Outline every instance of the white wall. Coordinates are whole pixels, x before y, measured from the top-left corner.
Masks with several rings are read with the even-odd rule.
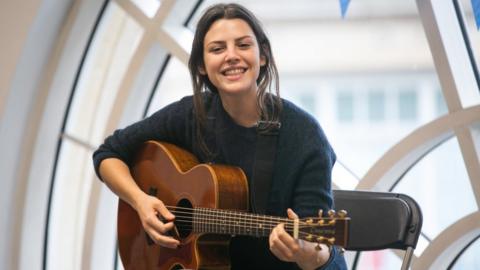
[[[1,153],[0,166],[0,182],[2,193],[0,197],[0,234],[3,238],[0,242],[0,269],[18,269],[18,261],[23,209],[25,205],[26,182],[39,119],[47,92],[43,91],[42,84],[47,71],[45,68],[51,59],[53,50],[67,14],[73,1],[57,0],[27,0],[23,1],[3,0],[0,4],[0,146]],[[41,265],[37,264],[30,265],[32,269],[40,269]],[[39,212],[45,208],[39,205]],[[35,228],[40,231],[44,228]],[[30,220],[24,220],[27,224]]]

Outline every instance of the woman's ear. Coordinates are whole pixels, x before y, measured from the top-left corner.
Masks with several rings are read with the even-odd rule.
[[[267,61],[266,56],[262,54],[260,56],[260,66],[262,67],[266,65]]]
[[[198,72],[202,75],[205,75],[203,76],[207,75],[205,68],[203,66],[199,66],[198,68]]]
[[[260,66],[262,67],[266,65],[267,63],[267,56],[266,56],[268,52],[268,49],[266,45],[264,43],[262,46],[261,44],[260,59]]]

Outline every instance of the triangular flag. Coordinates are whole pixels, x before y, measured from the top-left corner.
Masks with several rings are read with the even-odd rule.
[[[350,0],[339,0],[340,2],[341,14],[342,18],[345,18],[346,12],[347,12],[348,6],[350,2]],[[477,0],[476,0],[477,2],[479,1]],[[471,0],[473,1],[475,0]]]
[[[477,29],[478,30],[480,30],[480,0],[471,0],[472,6],[473,11],[476,23]]]

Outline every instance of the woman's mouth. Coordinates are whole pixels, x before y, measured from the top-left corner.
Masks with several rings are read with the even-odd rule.
[[[240,78],[246,71],[248,69],[244,68],[230,68],[222,72],[222,75],[226,76],[228,80],[236,80]]]
[[[244,73],[247,70],[243,68],[236,68],[234,69],[230,69],[223,72],[224,75],[227,76],[232,75],[236,75]]]

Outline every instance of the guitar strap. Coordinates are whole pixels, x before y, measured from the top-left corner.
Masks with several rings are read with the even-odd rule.
[[[252,206],[252,210],[256,213],[264,214],[266,211],[270,188],[273,175],[273,170],[274,164],[279,131],[281,126],[280,122],[259,121],[257,128],[257,139],[252,181],[251,188],[252,186],[251,194]]]
[[[266,211],[273,173],[273,169],[275,158],[278,135],[280,130],[281,123],[276,121],[258,121],[256,131],[257,129],[257,138],[253,169],[253,173],[250,185],[251,203],[251,208],[255,213],[264,214]],[[208,124],[210,130],[214,130],[216,137],[220,129],[214,125],[216,125],[216,117],[218,114],[218,106],[222,106],[219,96],[217,94],[215,102],[217,103],[209,108],[211,108],[207,114]]]

